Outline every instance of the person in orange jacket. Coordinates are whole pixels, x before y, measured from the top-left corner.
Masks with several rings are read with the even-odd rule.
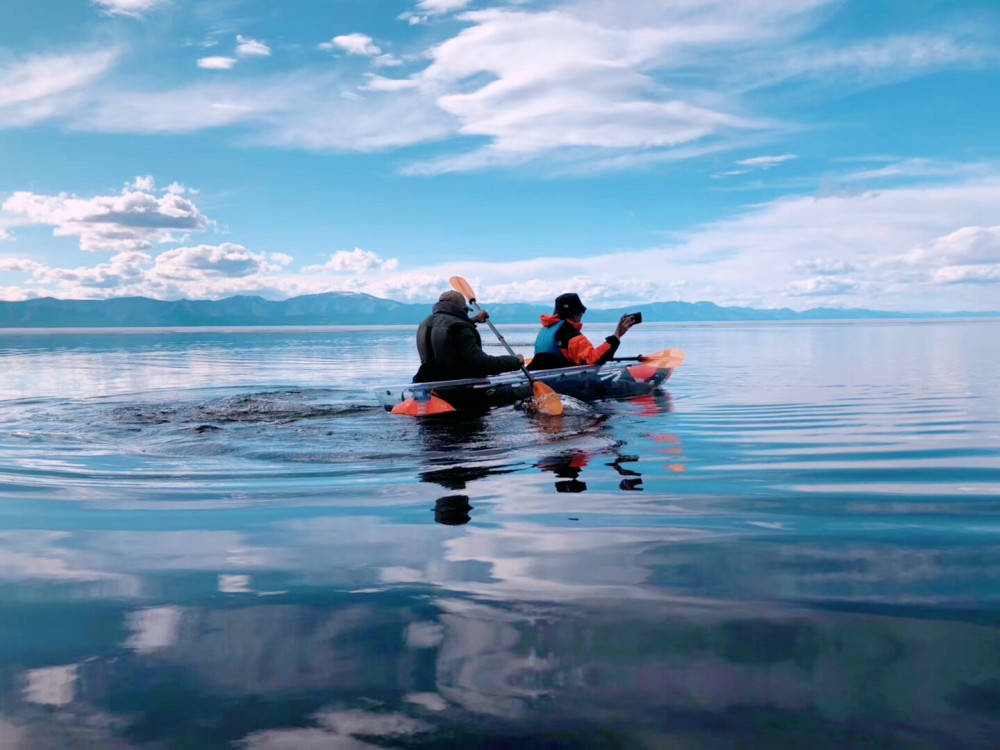
[[[634,324],[633,318],[627,314],[622,316],[613,335],[607,337],[603,343],[595,348],[581,331],[583,315],[587,309],[576,293],[566,293],[556,297],[553,315],[541,315],[542,329],[536,337],[535,354],[529,366],[531,370],[552,369],[580,365],[600,365],[609,360],[616,352],[620,344],[620,339]]]

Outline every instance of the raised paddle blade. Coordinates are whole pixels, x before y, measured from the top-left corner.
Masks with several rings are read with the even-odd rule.
[[[440,397],[431,395],[430,399],[424,400],[411,397],[395,405],[391,410],[392,414],[417,417],[437,415],[456,411],[455,407]]]
[[[535,380],[532,384],[533,396],[532,405],[537,412],[546,416],[558,416],[564,414],[564,405],[559,395],[548,385],[540,381]]]
[[[684,352],[679,349],[668,349],[642,358],[643,363],[658,370],[669,369],[675,368],[683,364],[685,357]]]
[[[471,286],[464,278],[457,276],[453,276],[449,280],[451,287],[471,301],[476,299],[476,295]]]

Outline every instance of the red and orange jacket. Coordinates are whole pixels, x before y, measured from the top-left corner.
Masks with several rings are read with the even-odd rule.
[[[618,349],[620,342],[616,335],[608,336],[603,343],[595,348],[581,331],[582,325],[553,315],[541,315],[542,329],[536,337],[535,354],[528,369],[536,370],[581,365],[599,365],[609,360]]]

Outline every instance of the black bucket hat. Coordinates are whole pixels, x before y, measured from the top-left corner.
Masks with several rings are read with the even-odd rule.
[[[579,297],[576,293],[566,293],[560,295],[555,299],[554,314],[562,318],[584,313],[587,309],[583,304]]]

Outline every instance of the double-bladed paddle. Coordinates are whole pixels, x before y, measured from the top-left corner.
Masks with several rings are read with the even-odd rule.
[[[658,370],[675,368],[683,364],[685,357],[683,350],[677,349],[665,349],[649,355],[641,355],[630,357],[616,357],[611,361],[637,361],[652,367]]]
[[[533,397],[531,403],[534,409],[541,414],[549,416],[557,416],[563,414],[564,406],[560,397],[550,386],[534,378],[522,363],[520,369],[532,385]],[[463,295],[477,311],[484,312],[477,301],[475,292],[465,279],[454,275],[450,280],[451,287]],[[516,356],[509,344],[487,316],[486,321],[492,331],[511,356]]]

